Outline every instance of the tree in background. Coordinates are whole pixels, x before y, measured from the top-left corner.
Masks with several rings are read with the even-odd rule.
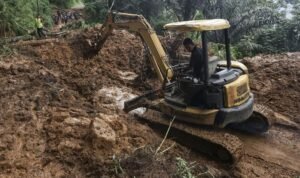
[[[163,24],[174,21],[179,21],[195,19],[206,19],[221,18],[228,19],[231,25],[230,32],[231,41],[234,47],[235,45],[234,51],[238,51],[237,56],[249,55],[253,55],[259,52],[269,52],[292,51],[299,50],[299,21],[297,13],[299,0],[279,0],[275,1],[269,0],[249,0],[245,1],[235,0],[165,0],[158,1],[150,0],[116,0],[115,3],[114,10],[133,13],[142,14],[146,17],[155,28],[158,33],[162,35],[162,30]],[[95,15],[98,13],[98,17],[105,17],[105,8],[108,9],[108,5],[104,6],[105,3],[111,3],[113,0],[101,0],[102,4],[98,3],[98,6],[91,7],[91,9],[97,7],[98,11],[93,11]],[[209,40],[215,43],[223,43],[223,34],[220,32],[211,32],[209,35]],[[285,19],[286,12],[280,9],[287,7],[288,3],[293,4],[294,8],[294,19]],[[200,35],[192,35],[197,39]],[[89,2],[93,2],[93,0],[86,0]],[[221,46],[223,45],[217,45],[217,49]],[[100,16],[98,12],[103,12]]]
[[[203,7],[204,1],[200,0],[165,0],[164,5],[165,3],[165,7],[172,10],[176,16],[178,21],[185,21],[189,20],[194,19],[198,9],[202,7]]]
[[[241,57],[247,55],[253,55],[259,53],[264,53],[288,51],[300,51],[299,42],[300,35],[299,30],[299,9],[300,0],[280,0],[276,1],[264,0],[249,0],[245,1],[235,0],[207,0],[199,2],[197,1],[190,2],[187,0],[166,0],[167,7],[177,14],[177,20],[187,20],[203,18],[206,19],[223,18],[229,20],[231,25],[230,34],[232,44],[238,48],[233,49],[238,52],[237,57]],[[220,32],[211,32],[209,35],[209,40],[216,43],[223,43],[223,34]],[[292,13],[294,19],[286,19],[286,12],[282,10],[291,4],[295,7]],[[222,45],[218,45],[217,49],[221,46],[222,49]],[[192,4],[192,7],[187,5]]]
[[[195,19],[201,19],[224,18],[229,20],[231,25],[230,34],[233,46],[237,47],[242,55],[252,55],[261,52],[270,52],[295,51],[299,50],[299,12],[300,0],[249,0],[245,1],[235,0],[162,0],[115,0],[115,4],[113,10],[132,13],[143,14],[156,30],[159,34],[163,34],[162,28],[163,24],[175,21],[179,21]],[[46,24],[51,24],[51,7],[65,8],[69,8],[77,4],[84,2],[85,6],[85,10],[89,23],[101,23],[105,18],[107,12],[113,0],[23,0],[0,0],[0,36],[8,36],[25,34],[34,29],[34,18],[39,10]],[[222,33],[216,32],[209,33],[209,40],[218,43],[223,43]],[[292,18],[288,19],[286,17],[287,12],[283,10],[292,5],[294,7],[291,13]],[[39,2],[39,8],[37,8],[37,2]],[[196,35],[195,38],[200,37]]]
[[[109,8],[109,4],[108,0],[96,0],[98,1],[92,0],[86,0],[84,1],[85,7],[85,12],[87,15],[87,19],[85,20],[89,23],[101,23],[104,21]]]
[[[114,6],[113,6],[112,10],[122,12],[132,13],[139,14],[143,14],[143,16],[149,20],[156,17],[164,10],[164,6],[163,1],[151,0],[115,0]],[[86,9],[85,10],[89,17],[89,21],[92,22],[101,22],[105,19],[105,15],[110,7],[111,7],[113,1],[111,0],[85,0]]]
[[[81,0],[49,0],[49,4],[50,3],[59,7],[64,8],[70,8],[74,5],[79,3],[83,3],[82,2]]]
[[[219,18],[226,19],[231,23],[230,33],[231,41],[234,43],[240,40],[244,35],[248,33],[256,30],[260,28],[263,28],[269,25],[275,24],[278,20],[278,13],[274,10],[278,7],[274,3],[267,0],[259,0],[261,1],[253,0],[242,1],[238,0],[207,0],[202,2],[198,9],[202,14],[205,19],[210,19]],[[209,38],[213,41],[219,43],[223,41],[222,33],[213,32],[215,34],[211,34]]]
[[[268,26],[268,28],[262,28],[256,31],[244,36],[236,45],[242,56],[250,56],[254,55],[258,53],[275,53],[289,51],[293,52],[294,51],[300,51],[300,2],[296,0],[292,0],[287,2],[290,3],[294,6],[289,18],[286,18],[286,12],[282,11],[279,11],[281,15],[278,21],[272,26]],[[281,1],[280,7],[284,7],[287,3],[285,1]]]
[[[163,1],[151,0],[116,0],[115,3],[115,5],[113,9],[119,11],[123,12],[127,12],[141,14],[146,18],[149,19],[154,16],[158,15],[163,9]]]

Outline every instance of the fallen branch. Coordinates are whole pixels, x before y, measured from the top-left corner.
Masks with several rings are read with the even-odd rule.
[[[56,42],[56,43],[59,42],[59,39],[53,38],[55,39],[46,39],[38,40],[26,41],[22,41],[17,43],[11,46],[22,46],[26,45],[27,47],[27,45],[32,46],[39,46],[44,44]]]
[[[157,149],[155,153],[155,155],[158,153],[166,139],[168,135],[172,125],[176,117],[177,116],[174,116],[170,123],[166,133],[164,137],[164,138],[161,143]]]

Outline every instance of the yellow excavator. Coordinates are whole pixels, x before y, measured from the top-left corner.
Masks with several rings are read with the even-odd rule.
[[[178,22],[167,24],[163,27],[167,30],[185,32],[190,32],[194,31],[201,32],[201,37],[204,65],[204,80],[195,82],[188,72],[184,72],[188,65],[186,64],[179,64],[172,67],[169,63],[169,59],[156,33],[147,21],[142,15],[114,12],[110,12],[100,31],[100,36],[96,46],[100,49],[114,29],[125,29],[139,35],[148,48],[150,53],[152,66],[155,70],[162,87],[157,90],[151,91],[125,102],[124,111],[129,112],[140,107],[144,107],[149,110],[145,114],[137,116],[152,127],[160,129],[168,129],[172,120],[171,128],[169,134],[174,139],[182,144],[206,154],[220,161],[232,163],[239,159],[242,148],[242,143],[237,136],[230,133],[232,129],[248,132],[254,134],[260,134],[268,131],[270,125],[271,111],[259,105],[254,105],[254,98],[249,86],[249,74],[246,66],[239,62],[235,61],[231,61],[230,46],[228,31],[230,25],[228,21],[224,19],[200,20]],[[226,51],[226,60],[221,60],[215,57],[208,57],[207,32],[216,30],[223,31]]]

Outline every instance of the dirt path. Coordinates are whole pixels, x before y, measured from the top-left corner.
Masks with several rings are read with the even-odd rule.
[[[288,169],[296,172],[300,172],[300,164],[298,160],[300,159],[300,155],[299,151],[300,147],[299,131],[288,130],[284,128],[277,127],[273,127],[267,134],[260,136],[255,136],[247,135],[239,133],[234,133],[242,140],[244,144],[245,153],[246,157],[251,157],[263,161],[266,165],[270,165],[270,168],[274,164],[284,169]],[[264,176],[263,174],[259,176]]]

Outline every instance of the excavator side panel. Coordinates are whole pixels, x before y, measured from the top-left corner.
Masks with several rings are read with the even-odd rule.
[[[245,74],[241,76],[236,80],[224,86],[225,88],[225,107],[228,108],[238,106],[244,103],[249,99],[250,95],[249,78],[247,74]]]
[[[215,109],[202,109],[195,107],[179,107],[168,103],[163,100],[159,103],[159,105],[160,111],[165,114],[172,116],[176,116],[178,119],[183,121],[200,125],[214,125],[216,117],[217,114],[219,110]]]
[[[161,70],[160,73],[168,79],[172,79],[173,75],[173,73],[172,69],[169,65],[168,62],[168,58],[157,35],[154,31],[150,32],[148,30],[144,30],[141,32],[140,33],[143,39],[147,44],[149,48],[151,53],[155,59],[154,60],[158,65]]]

